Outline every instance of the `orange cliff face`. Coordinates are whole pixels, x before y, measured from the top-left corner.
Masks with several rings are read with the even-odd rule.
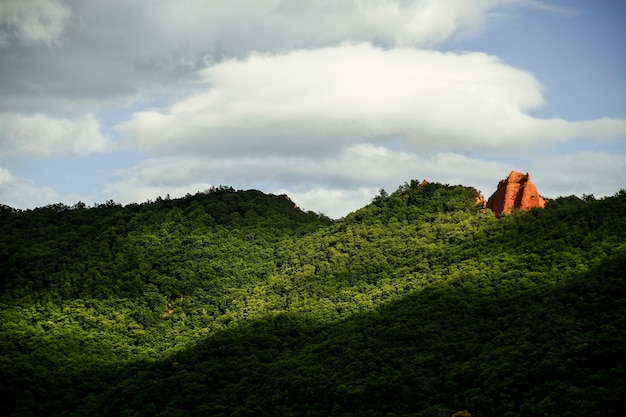
[[[510,213],[513,208],[522,210],[537,207],[545,207],[545,201],[539,194],[536,187],[530,179],[529,174],[523,174],[519,172],[512,171],[506,179],[500,181],[497,189],[493,195],[487,201],[486,207],[490,209],[499,217],[504,213]]]
[[[476,204],[480,204],[483,211],[486,208],[487,202],[481,192],[474,188],[474,190],[476,194],[476,201],[475,199]]]

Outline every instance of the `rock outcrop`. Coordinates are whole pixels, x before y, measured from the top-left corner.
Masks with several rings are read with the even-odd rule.
[[[484,210],[485,209],[487,204],[487,200],[484,197],[480,191],[474,188],[474,190],[476,194],[476,201],[475,199],[476,204],[480,204],[481,205],[481,209]]]
[[[509,213],[514,209],[522,210],[537,207],[543,208],[545,204],[545,200],[540,196],[535,185],[530,179],[529,173],[523,174],[519,172],[512,171],[507,178],[500,181],[497,189],[487,202],[486,207],[490,209],[499,217],[504,213]]]

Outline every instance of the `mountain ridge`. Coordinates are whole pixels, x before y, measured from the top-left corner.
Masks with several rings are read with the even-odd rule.
[[[604,199],[565,197],[548,201],[543,210],[516,211],[498,218],[478,201],[475,188],[410,181],[391,193],[381,192],[371,203],[337,221],[303,211],[283,197],[226,188],[185,198],[122,207],[116,204],[70,209],[49,208],[15,212],[0,210],[0,396],[6,416],[233,416],[450,416],[465,409],[475,417],[500,415],[563,416],[615,415],[622,410],[626,389],[624,300],[626,296],[626,190]]]
[[[503,213],[509,213],[513,208],[522,210],[534,207],[543,207],[545,200],[538,193],[528,174],[523,174],[512,170],[508,177],[499,182],[496,191],[486,200],[482,193],[476,189],[476,204],[483,204],[483,208],[490,208],[498,217]],[[299,208],[287,194],[276,195],[255,189],[237,190],[229,186],[219,185],[203,191],[199,191],[193,195],[189,193],[179,198],[172,198],[168,195],[164,198],[160,196],[154,200],[150,199],[142,203],[135,202],[122,205],[112,200],[88,206],[81,201],[71,206],[61,203],[54,203],[41,207],[23,210],[0,204],[0,210],[7,212],[13,212],[49,209],[60,212],[79,209],[115,207],[140,207],[152,204],[172,204],[171,202],[186,200],[195,201],[203,196],[229,193],[233,193],[243,196],[271,198],[275,198],[277,202],[281,202],[305,213],[314,214],[311,210],[306,211]],[[411,180],[411,187],[428,185],[429,181],[424,178],[421,182],[417,180]],[[461,187],[474,188],[460,183]],[[322,212],[317,214],[326,217]],[[377,195],[374,199],[381,197]]]

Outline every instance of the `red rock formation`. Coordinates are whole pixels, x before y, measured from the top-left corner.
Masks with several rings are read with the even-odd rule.
[[[483,211],[486,207],[487,202],[481,192],[474,188],[474,190],[476,194],[476,201],[475,199],[476,204],[481,204],[481,207]]]
[[[544,207],[545,201],[539,194],[536,187],[531,181],[528,173],[525,175],[519,172],[512,171],[507,178],[500,181],[497,189],[493,195],[487,201],[486,207],[490,209],[499,217],[504,213],[510,213],[513,208],[522,210],[535,207]]]

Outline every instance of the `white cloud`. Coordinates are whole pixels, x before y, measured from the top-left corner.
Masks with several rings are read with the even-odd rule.
[[[524,151],[559,141],[582,137],[611,138],[626,134],[626,120],[601,119],[574,123],[558,119],[536,119],[527,112],[544,104],[540,84],[531,74],[507,65],[496,58],[482,53],[446,53],[408,48],[385,50],[366,44],[345,44],[337,47],[295,51],[285,54],[254,54],[244,60],[228,60],[201,71],[207,84],[206,90],[164,109],[139,112],[119,127],[132,143],[142,149],[157,154],[180,153],[222,155],[261,154],[326,155],[363,141],[379,144],[396,137],[407,150],[445,151],[484,150],[494,152]]]
[[[199,191],[209,189],[212,185],[205,183],[192,181],[184,185],[174,186],[170,186],[162,184],[156,184],[152,181],[148,184],[144,183],[138,178],[129,178],[109,186],[105,190],[105,195],[116,202],[121,204],[140,203],[148,201],[153,201],[159,197],[164,198],[169,195],[172,198],[179,198],[184,196],[189,193],[194,194]]]
[[[124,30],[113,32],[111,41],[123,45],[122,39],[133,40],[122,46],[136,55],[153,57],[168,55],[173,52],[186,63],[194,52],[243,57],[253,50],[278,52],[298,48],[318,47],[337,44],[344,41],[359,42],[367,41],[389,46],[402,45],[429,47],[453,37],[476,33],[485,26],[487,11],[510,4],[523,4],[525,0],[475,0],[471,2],[463,0],[270,0],[259,1],[233,0],[226,2],[219,0],[187,0],[183,1],[155,0],[149,2],[91,1],[87,4],[80,0],[72,1],[74,11],[86,24],[95,25],[96,30],[88,36],[97,36],[102,33],[98,28],[113,25],[123,26]]]
[[[0,47],[5,46],[13,42],[24,45],[40,44],[51,45],[57,42],[69,23],[72,15],[71,8],[61,2],[53,0],[3,0],[0,4]]]
[[[142,201],[168,195],[175,197],[204,190],[213,185],[228,185],[240,189],[258,189],[276,194],[287,193],[302,209],[325,213],[332,217],[340,217],[368,203],[382,187],[391,192],[404,182],[413,179],[425,179],[444,183],[472,185],[488,193],[495,184],[494,178],[511,168],[505,164],[451,153],[418,155],[367,144],[359,144],[343,150],[336,155],[317,161],[310,158],[273,155],[269,156],[228,157],[192,156],[166,156],[145,160],[136,167],[118,172],[119,180],[111,183],[104,189],[108,197],[123,203]]]
[[[531,178],[537,186],[540,193],[551,198],[560,196],[593,194],[597,197],[612,195],[621,189],[626,187],[626,156],[623,151],[612,153],[604,151],[585,151],[561,155],[544,155],[534,158],[532,162],[527,165],[528,169],[531,173]]]
[[[265,192],[277,194],[288,194],[295,203],[304,210],[310,210],[338,218],[368,204],[381,187],[391,192],[403,183],[412,179],[475,187],[487,198],[495,191],[499,180],[506,177],[511,170],[529,172],[540,193],[549,198],[570,195],[594,194],[598,197],[615,194],[626,182],[626,159],[623,154],[603,152],[579,152],[565,155],[533,156],[519,160],[501,161],[449,152],[417,155],[362,143],[344,150],[334,157],[318,162],[304,158],[269,156],[223,158],[203,156],[173,156],[148,159],[132,169],[119,172],[119,180],[108,185],[105,190],[107,197],[122,203],[139,202],[169,195],[173,198],[208,189],[213,185],[230,185],[237,189],[260,189]]]
[[[59,202],[61,198],[52,188],[46,186],[42,187],[37,186],[27,179],[14,176],[10,171],[0,166],[0,204],[4,204],[14,208],[22,208],[22,209],[48,205],[54,202]],[[76,198],[75,202],[79,201]]]
[[[47,156],[63,154],[79,155],[88,153],[105,151],[110,145],[109,141],[102,133],[98,122],[93,115],[89,114],[77,119],[62,119],[50,117],[44,114],[26,115],[15,113],[0,113],[0,154],[5,155],[26,155]]]
[[[301,209],[318,213],[322,213],[332,218],[338,219],[348,214],[365,206],[377,195],[380,188],[372,187],[364,187],[356,189],[337,189],[317,187],[311,189],[299,191],[295,191],[285,188],[274,191],[275,194],[287,194]]]
[[[570,17],[575,11],[535,0],[285,0],[244,1],[194,0],[141,2],[121,0],[36,0],[26,1],[0,0],[0,157],[39,161],[41,156],[78,155],[109,150],[113,146],[105,132],[124,134],[128,152],[150,157],[99,189],[118,202],[144,201],[168,194],[174,197],[220,184],[289,194],[301,207],[338,217],[367,203],[382,186],[390,192],[406,180],[417,179],[473,185],[488,194],[511,169],[530,171],[541,192],[550,197],[572,192],[579,183],[584,192],[600,194],[593,185],[612,194],[624,181],[623,153],[571,153],[568,141],[579,138],[596,151],[626,137],[626,120],[617,118],[571,122],[564,119],[541,119],[531,115],[545,103],[540,82],[531,74],[484,53],[441,53],[431,49],[448,41],[480,34],[496,13],[507,13],[519,6]],[[41,204],[61,200],[61,196],[45,186],[26,181],[24,164],[10,164],[11,172],[0,169],[3,190],[0,195]],[[577,166],[576,172],[560,180],[570,188],[560,187],[553,171]],[[538,156],[545,150],[555,153],[550,158]]]
[[[526,2],[522,0],[385,0],[261,0],[257,1],[241,0],[200,0],[133,2],[122,0],[28,0],[0,0],[5,13],[0,12],[0,45],[11,46],[0,50],[0,81],[0,111],[40,112],[73,117],[88,108],[94,112],[121,107],[130,100],[137,102],[163,102],[195,87],[194,71],[232,57],[246,58],[253,51],[280,53],[301,49],[335,46],[343,42],[366,42],[387,47],[403,46],[430,47],[450,39],[474,34],[483,30],[492,10]],[[34,43],[54,44],[49,49],[19,47]]]

